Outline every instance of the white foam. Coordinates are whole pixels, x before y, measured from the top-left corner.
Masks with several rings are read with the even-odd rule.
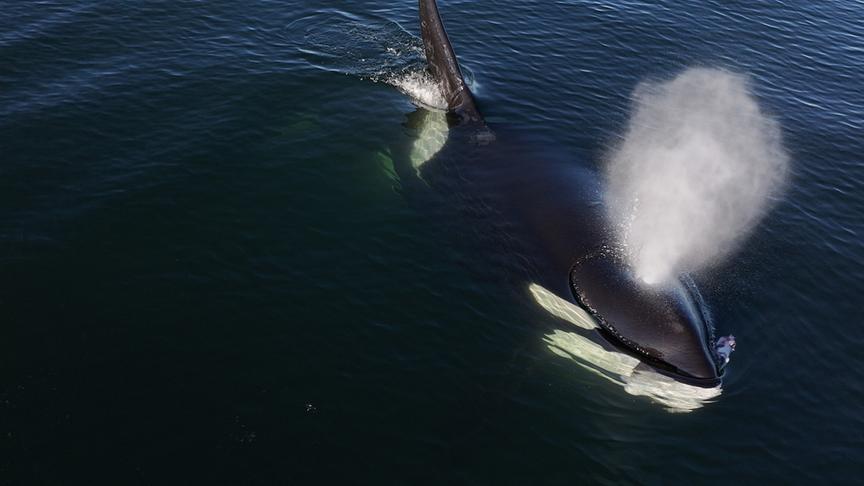
[[[442,92],[440,85],[437,81],[424,70],[420,70],[396,74],[388,76],[385,81],[395,87],[401,92],[407,95],[417,104],[423,107],[440,110],[447,110],[447,104]]]

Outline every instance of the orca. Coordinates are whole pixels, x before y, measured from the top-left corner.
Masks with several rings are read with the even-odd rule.
[[[487,237],[513,251],[512,268],[522,276],[530,295],[544,308],[557,317],[573,324],[566,332],[556,332],[546,338],[551,349],[634,390],[641,387],[633,377],[650,375],[668,390],[670,383],[693,388],[700,400],[718,395],[727,356],[718,354],[710,316],[695,284],[686,275],[661,285],[648,285],[636,277],[622,254],[612,226],[604,214],[600,178],[594,169],[575,163],[550,140],[528,140],[517,130],[488,126],[464,77],[443,23],[435,0],[419,0],[420,27],[429,75],[437,82],[446,103],[446,116],[422,110],[426,119],[412,154],[411,171],[396,169],[402,178],[417,176],[435,191],[459,198],[466,207],[481,208],[481,220],[490,221]],[[675,407],[680,397],[666,397],[665,404]],[[699,407],[688,402],[682,409]]]

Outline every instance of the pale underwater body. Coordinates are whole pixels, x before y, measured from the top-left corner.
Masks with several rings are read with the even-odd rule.
[[[583,368],[620,386],[629,394],[636,396],[644,396],[663,406],[669,412],[688,412],[700,408],[722,394],[722,385],[708,388],[694,386],[683,383],[655,371],[637,359],[613,349],[594,332],[599,326],[590,314],[581,308],[561,298],[539,285],[531,283],[529,291],[537,303],[551,314],[568,322],[581,329],[590,333],[557,329],[543,337],[548,349],[556,355],[572,360]]]

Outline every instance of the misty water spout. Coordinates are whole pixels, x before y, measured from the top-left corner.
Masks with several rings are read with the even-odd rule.
[[[752,230],[787,180],[788,157],[783,149],[779,125],[761,110],[750,92],[746,78],[723,70],[696,68],[687,70],[671,80],[660,83],[641,83],[634,92],[633,112],[623,140],[611,154],[606,175],[608,211],[636,273],[646,283],[659,283],[683,272],[693,272],[710,265],[731,253]]]

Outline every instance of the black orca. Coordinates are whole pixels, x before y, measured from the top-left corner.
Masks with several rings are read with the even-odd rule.
[[[439,84],[446,103],[449,128],[447,140],[428,163],[415,164],[416,172],[434,189],[469,200],[502,221],[500,234],[510,243],[517,242],[523,257],[526,278],[556,301],[575,306],[587,313],[596,325],[591,332],[598,333],[611,347],[675,381],[706,388],[719,386],[723,371],[723,361],[716,351],[713,329],[697,290],[690,280],[683,277],[664,285],[648,285],[636,278],[621,253],[613,229],[604,216],[600,179],[592,169],[574,163],[567,156],[550,149],[554,144],[527,143],[519,134],[487,125],[463,76],[434,0],[419,0],[420,22],[428,72]]]

